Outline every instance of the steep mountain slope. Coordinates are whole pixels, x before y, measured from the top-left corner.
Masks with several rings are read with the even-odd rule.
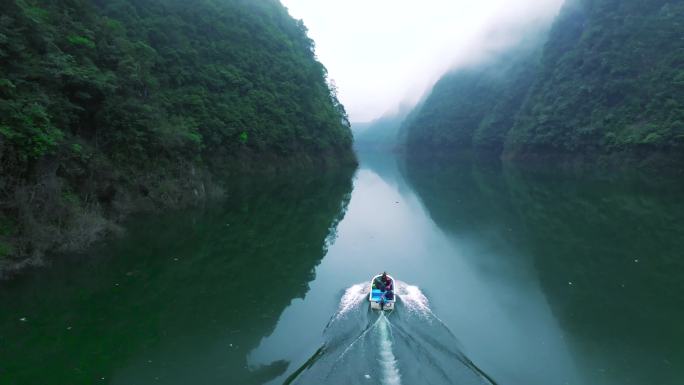
[[[684,3],[680,1],[652,0],[573,0],[568,2],[553,28],[545,49],[540,73],[527,101],[521,110],[516,123],[507,140],[507,155],[519,156],[529,152],[578,152],[597,151],[604,152],[631,149],[655,150],[660,149],[681,149],[684,144],[684,37]]]
[[[475,146],[483,150],[501,152],[506,133],[513,123],[515,115],[534,79],[539,54],[537,47],[526,47],[508,52],[487,63],[455,71],[446,75],[440,79],[423,105],[406,124],[408,147],[412,150],[438,149],[447,151],[469,149]]]
[[[111,220],[144,206],[182,205],[210,194],[209,168],[263,168],[265,163],[252,160],[291,158],[311,162],[319,159],[350,160],[352,137],[344,109],[326,82],[326,70],[314,57],[313,44],[301,22],[293,20],[277,0],[250,1],[246,0],[113,0],[4,0],[0,20],[0,244],[0,258],[6,255],[39,255],[44,249],[84,245],[108,229]]]
[[[478,66],[447,74],[438,82],[424,105],[408,128],[408,148],[413,149],[438,149],[448,152],[470,149],[494,151],[508,158],[521,158],[537,155],[573,155],[620,154],[643,157],[658,153],[670,154],[670,159],[679,159],[684,145],[684,17],[684,2],[669,0],[568,0],[556,19],[540,54],[518,54],[514,51]]]

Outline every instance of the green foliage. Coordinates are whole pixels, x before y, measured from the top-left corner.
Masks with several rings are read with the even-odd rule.
[[[70,148],[71,150],[74,154],[79,156],[83,154],[83,146],[77,143],[73,143]]]
[[[13,220],[7,217],[0,214],[0,258],[2,258],[12,254],[14,250],[12,246],[5,242],[4,243],[2,238],[6,237],[10,237],[14,235],[17,231],[16,224]]]
[[[72,205],[78,205],[79,201],[79,199],[77,195],[70,191],[66,191],[62,193],[62,201],[65,203]]]
[[[175,116],[172,116],[161,122],[159,126],[154,128],[154,136],[160,151],[169,151],[169,156],[178,155],[186,155],[192,158],[192,154],[198,154],[202,147],[202,136],[200,135],[198,126],[195,120],[191,118]]]
[[[49,16],[49,12],[41,7],[29,5],[26,1],[16,1],[17,5],[23,10],[25,16],[32,21],[37,23],[41,23],[46,21]]]
[[[243,131],[239,136],[239,141],[244,144],[245,143],[246,143],[248,139],[248,135],[246,131]]]
[[[60,142],[63,137],[63,132],[54,126],[44,105],[17,100],[15,101],[10,101],[1,106],[0,109],[4,115],[4,124],[0,124],[0,134],[13,145],[15,149],[19,150],[19,158],[24,161],[41,157],[55,148]]]
[[[13,253],[13,249],[12,246],[1,241],[0,242],[0,258],[3,258],[8,256],[12,254]]]
[[[0,215],[0,236],[10,236],[15,234],[16,230],[16,223],[11,219],[5,216]]]
[[[684,4],[680,1],[656,0],[568,0],[549,33],[539,62],[535,55],[527,56],[512,53],[484,65],[446,75],[439,81],[413,121],[407,122],[409,147],[443,148],[450,150],[475,147],[504,151],[507,156],[520,156],[526,153],[581,153],[631,150],[648,151],[680,151],[684,145],[684,60]]]
[[[243,152],[286,154],[347,151],[351,144],[351,134],[344,109],[337,100],[335,86],[327,83],[327,71],[315,58],[311,42],[302,23],[291,18],[284,7],[275,0],[255,2],[243,0],[199,0],[191,4],[178,0],[161,2],[157,0],[73,1],[17,0],[9,1],[0,20],[0,135],[9,144],[0,155],[0,164],[10,165],[10,172],[27,176],[34,161],[48,154],[74,153],[73,142],[97,143],[98,150],[116,163],[145,168],[151,158],[183,159],[193,162],[236,156]],[[247,131],[250,135],[249,142],[240,134]]]
[[[45,234],[60,238],[61,231],[79,237],[77,226],[86,227],[80,239],[60,239],[59,244],[88,243],[100,230],[82,222],[104,223],[99,214],[118,218],[129,210],[124,202],[138,196],[161,206],[187,203],[208,195],[204,181],[209,180],[214,166],[244,165],[244,159],[295,157],[299,159],[315,159],[320,155],[336,155],[345,160],[350,159],[351,135],[348,119],[323,66],[315,58],[312,43],[302,22],[294,20],[277,0],[53,0],[3,0],[0,21],[0,195],[0,213],[20,220],[21,233],[9,240],[19,253],[39,253],[55,245]]]
[[[67,39],[71,44],[78,46],[83,46],[87,48],[95,48],[95,43],[87,37],[74,35],[70,35]]]
[[[533,46],[507,53],[489,63],[461,70],[445,75],[435,86],[422,107],[418,109],[413,118],[406,123],[408,146],[413,149],[429,148],[452,149],[468,149],[474,147],[488,151],[501,152],[506,133],[514,121],[517,112],[534,79],[539,53],[538,43]]]
[[[10,128],[10,127],[4,125],[0,125],[0,135],[1,135],[8,139],[12,139],[14,133]]]
[[[607,151],[641,148],[660,150],[679,148],[684,144],[679,137],[682,133],[677,122],[684,120],[684,87],[679,86],[684,60],[684,41],[680,38],[684,32],[684,4],[676,1],[652,0],[644,1],[586,0],[568,2],[554,27],[547,44],[538,78],[508,138],[507,151],[513,153],[548,151],[560,152]]]

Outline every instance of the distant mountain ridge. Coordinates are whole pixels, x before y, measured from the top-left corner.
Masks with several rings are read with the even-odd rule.
[[[402,125],[411,111],[411,108],[401,107],[398,111],[386,114],[370,122],[356,123],[352,123],[352,130],[354,137],[355,147],[361,149],[395,149],[405,140],[401,135],[401,129]]]

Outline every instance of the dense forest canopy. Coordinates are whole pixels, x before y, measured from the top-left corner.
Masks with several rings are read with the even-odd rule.
[[[209,165],[246,164],[250,159],[296,157],[312,159],[334,156],[349,158],[352,138],[346,114],[327,78],[326,70],[315,58],[313,41],[308,38],[303,23],[292,19],[278,0],[113,0],[2,0],[0,27],[0,219],[0,256],[18,252],[6,243],[20,234],[33,233],[42,226],[48,233],[69,227],[79,211],[109,208],[115,200],[140,194],[162,201],[187,190],[203,195],[199,174]],[[22,245],[23,254],[42,247]],[[37,213],[44,210],[56,212],[49,218]]]
[[[539,55],[530,55],[525,49],[519,54],[514,50],[480,66],[447,74],[439,81],[413,121],[406,122],[409,148],[439,148],[448,152],[468,148],[483,149],[514,158],[534,154],[571,154],[635,152],[681,152],[684,142],[684,5],[682,1],[654,0],[568,0],[551,29]]]
[[[199,150],[233,153],[243,146],[256,151],[276,151],[285,154],[301,150],[328,150],[349,145],[350,138],[342,107],[331,94],[325,82],[325,68],[313,58],[313,45],[302,23],[294,21],[277,1],[209,0],[186,2],[177,0],[93,1],[7,1],[0,24],[2,108],[3,165],[34,159],[56,150],[70,151],[87,141],[116,159],[143,161],[152,154],[150,147],[178,155],[178,151],[199,154]]]
[[[572,0],[567,3],[563,13],[556,22],[546,46],[539,75],[508,139],[507,150],[513,154],[534,151],[555,151],[570,152],[591,150],[610,151],[633,148],[656,149],[681,149],[684,144],[684,37],[684,2],[661,0]]]

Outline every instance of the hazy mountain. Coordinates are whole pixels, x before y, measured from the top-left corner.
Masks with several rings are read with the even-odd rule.
[[[641,157],[656,153],[680,154],[684,143],[684,5],[681,1],[651,0],[645,1],[589,0],[568,0],[553,25],[544,44],[539,44],[537,49],[515,48],[479,65],[460,69],[447,74],[437,82],[422,108],[415,112],[416,117],[407,127],[407,146],[414,150],[438,150],[448,152],[470,149],[493,152],[512,159],[539,155],[612,154],[636,154]]]

